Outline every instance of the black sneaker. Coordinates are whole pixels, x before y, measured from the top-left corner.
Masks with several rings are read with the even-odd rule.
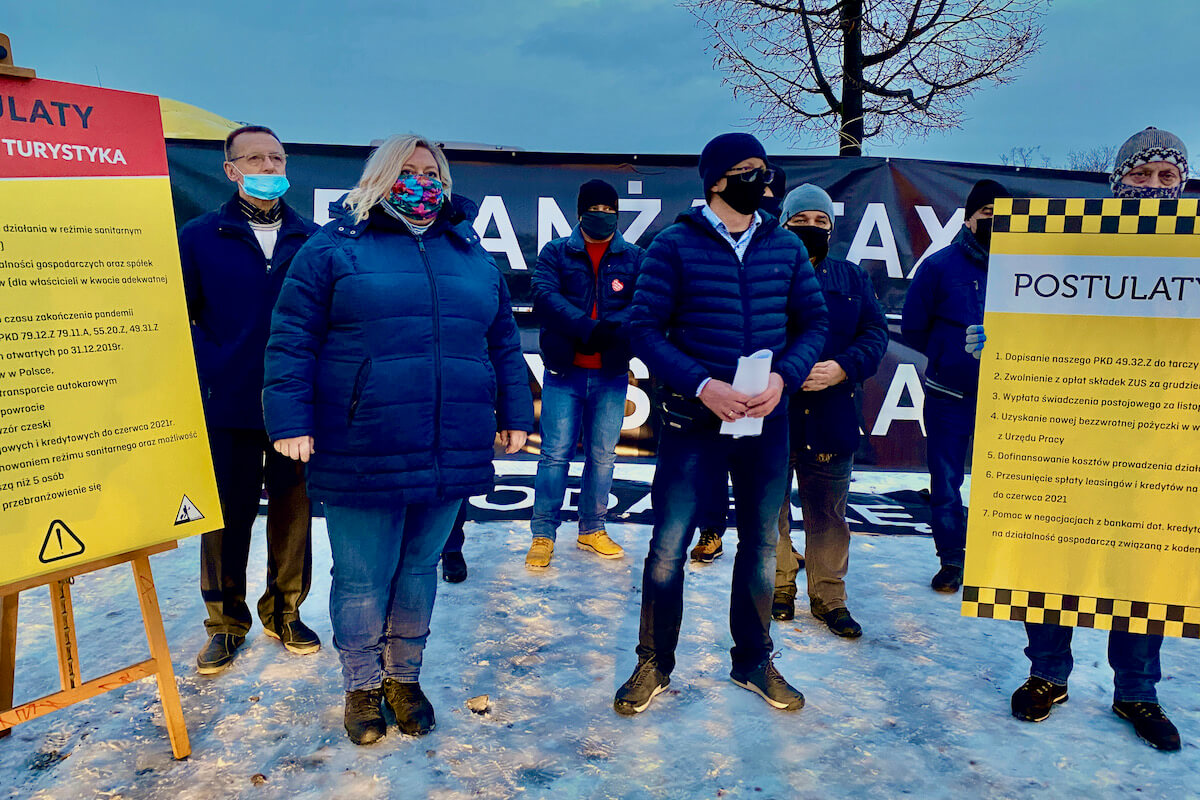
[[[212,635],[205,647],[197,657],[197,664],[198,672],[203,675],[212,675],[222,672],[233,663],[237,651],[245,640],[244,636],[227,633],[218,633]]]
[[[1011,699],[1012,715],[1018,719],[1031,722],[1040,722],[1048,717],[1054,705],[1065,703],[1068,699],[1067,686],[1055,684],[1041,678],[1030,676],[1024,684],[1015,691]]]
[[[774,666],[774,655],[757,667],[746,672],[731,671],[730,678],[736,684],[759,695],[772,707],[784,710],[800,710],[805,703],[803,694],[788,683]]]
[[[962,567],[953,565],[944,565],[932,579],[930,585],[936,591],[944,593],[955,593],[961,588],[963,571]]]
[[[701,563],[711,563],[723,554],[722,529],[702,529],[696,546],[690,551],[690,558],[694,561]]]
[[[772,607],[772,619],[779,621],[789,621],[794,619],[795,611],[795,602],[793,597],[779,593],[776,593],[773,598]]]
[[[383,691],[386,702],[392,711],[402,732],[409,735],[418,736],[425,735],[434,729],[436,722],[433,708],[417,682],[401,682],[386,677],[383,682]]]
[[[856,622],[846,608],[840,607],[824,613],[814,613],[815,617],[825,623],[830,630],[839,637],[848,638],[860,638],[863,632],[860,624]]]
[[[264,625],[264,631],[268,637],[281,641],[287,650],[292,653],[302,655],[314,653],[320,650],[321,642],[317,634],[300,620],[296,619],[285,623],[281,626],[273,629]]]
[[[1181,749],[1181,739],[1177,728],[1167,717],[1158,703],[1150,702],[1114,702],[1112,708],[1118,716],[1132,723],[1134,730],[1138,737],[1155,748],[1165,751],[1177,751]]]
[[[655,697],[670,685],[670,678],[660,672],[655,661],[651,659],[639,661],[632,675],[617,691],[613,705],[616,712],[623,715],[630,716],[644,711]]]
[[[381,710],[382,688],[374,688],[347,692],[345,700],[344,726],[351,741],[357,745],[364,745],[374,743],[386,735],[386,724]]]
[[[443,580],[452,583],[461,583],[467,578],[468,574],[467,566],[464,558],[461,552],[443,552],[441,559]]]

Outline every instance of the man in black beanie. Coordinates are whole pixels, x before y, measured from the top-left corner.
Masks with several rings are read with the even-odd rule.
[[[732,570],[730,625],[733,640],[731,680],[781,710],[801,709],[804,698],[774,668],[770,631],[778,513],[783,498],[788,454],[787,395],[799,389],[819,356],[829,327],[821,290],[801,240],[781,229],[776,218],[758,211],[771,174],[762,145],[747,133],[729,133],[714,138],[702,151],[699,168],[707,203],[684,214],[654,239],[642,263],[632,307],[633,350],[666,387],[660,406],[662,422],[652,494],[655,522],[644,569],[637,667],[614,698],[614,710],[628,716],[642,711],[669,685],[682,618],[684,566],[700,508],[697,487],[724,487],[731,477],[737,518],[738,546]],[[732,383],[739,358],[765,349],[772,353],[768,389],[752,397],[734,389]],[[761,434],[736,438],[720,433],[721,423],[745,417],[763,419]]]
[[[955,593],[961,587],[965,552],[967,515],[960,495],[973,430],[980,361],[964,348],[969,326],[983,325],[988,258],[994,199],[1012,196],[1000,183],[985,179],[975,184],[966,201],[963,226],[951,244],[928,258],[915,274],[906,296],[902,317],[902,332],[906,342],[926,355],[924,418],[927,440],[927,459],[930,476],[931,527],[941,567],[930,584],[938,592]]]
[[[603,180],[590,180],[580,187],[577,205],[579,222],[570,236],[556,239],[543,246],[532,279],[535,313],[541,323],[540,344],[545,366],[541,399],[540,427],[541,439],[531,526],[533,539],[524,564],[532,570],[546,569],[552,559],[571,459],[582,433],[585,455],[580,491],[578,548],[607,559],[622,558],[624,549],[610,538],[604,526],[615,461],[615,452],[624,419],[630,356],[627,325],[637,270],[644,251],[625,241],[617,229],[619,199],[615,188]]]

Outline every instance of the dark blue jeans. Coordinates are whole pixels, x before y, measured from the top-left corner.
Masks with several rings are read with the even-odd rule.
[[[1160,651],[1163,640],[1161,635],[1138,634],[1111,630],[1108,641],[1108,660],[1114,672],[1114,702],[1157,702],[1156,685],[1161,678]],[[1025,652],[1031,663],[1030,675],[1060,685],[1066,685],[1073,666],[1071,647],[1073,628],[1055,625],[1025,623],[1028,641]]]
[[[769,629],[774,578],[778,515],[787,471],[788,427],[786,414],[764,421],[762,436],[735,439],[713,431],[684,433],[664,428],[660,438],[652,494],[655,522],[644,568],[638,654],[641,659],[654,658],[664,675],[673,671],[682,617],[684,570],[699,507],[697,488],[723,484],[727,474],[732,480],[739,543],[733,565],[730,610],[730,627],[734,644],[731,653],[734,669],[751,669],[769,657],[773,646]]]
[[[975,398],[955,399],[936,392],[928,392],[925,397],[924,416],[927,438],[927,460],[930,474],[931,524],[937,555],[942,565],[964,566],[965,557],[967,514],[962,502],[961,491],[969,449],[974,430]]]
[[[554,540],[560,521],[570,462],[582,433],[585,460],[581,480],[579,503],[579,530],[581,534],[603,530],[614,469],[616,448],[625,414],[625,402],[629,384],[627,374],[609,375],[595,369],[573,367],[561,372],[545,369],[541,398],[540,430],[541,434],[541,453],[535,479],[535,496],[531,524],[532,536]]]
[[[347,692],[380,687],[384,676],[402,682],[417,682],[438,584],[436,565],[462,502],[461,498],[434,504],[416,504],[395,508],[358,508],[325,504],[326,520],[333,561],[330,600],[330,616]]]

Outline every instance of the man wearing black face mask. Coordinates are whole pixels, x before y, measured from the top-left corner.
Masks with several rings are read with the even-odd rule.
[[[770,175],[762,143],[747,133],[727,133],[710,140],[700,155],[699,170],[706,199],[658,235],[648,249],[640,271],[631,316],[635,351],[666,388],[660,409],[662,420],[652,494],[655,521],[644,570],[637,667],[613,698],[616,713],[631,715],[641,712],[669,685],[683,613],[684,567],[700,509],[697,487],[724,487],[731,478],[739,538],[732,571],[730,615],[732,682],[761,696],[774,709],[799,710],[804,696],[786,682],[774,665],[770,615],[778,516],[787,469],[787,395],[799,389],[819,356],[828,328],[825,305],[806,250],[797,238],[781,230],[775,217],[757,211]],[[762,349],[772,352],[767,389],[751,397],[731,386],[739,359]],[[762,434],[737,438],[720,433],[721,422],[745,417],[762,419]]]
[[[607,535],[604,525],[615,460],[615,451],[624,417],[630,355],[626,324],[642,249],[625,241],[617,229],[619,199],[615,188],[600,179],[582,184],[576,205],[580,222],[568,237],[552,240],[542,249],[532,278],[535,312],[541,324],[540,343],[545,366],[540,413],[541,453],[536,474],[531,546],[524,562],[529,569],[547,569],[552,558],[570,462],[581,434],[586,452],[579,503],[578,547],[606,559],[621,558],[624,550]]]
[[[847,610],[844,578],[848,568],[850,533],[845,516],[854,453],[858,446],[859,430],[853,395],[858,385],[876,372],[889,342],[887,323],[867,272],[855,264],[828,257],[834,214],[833,202],[825,191],[809,183],[792,190],[783,201],[781,218],[788,229],[800,237],[809,253],[829,312],[830,332],[820,358],[790,401],[791,455],[796,475],[804,522],[804,549],[810,612],[838,636],[856,639],[863,631]],[[793,619],[799,567],[790,536],[790,484],[788,480],[780,515],[772,616],[779,621]]]
[[[928,258],[918,269],[907,292],[902,317],[902,334],[908,343],[926,355],[924,419],[927,438],[927,459],[930,476],[931,527],[941,568],[931,581],[932,589],[953,594],[961,588],[966,538],[966,513],[960,493],[973,430],[980,361],[964,349],[968,327],[982,325],[983,319],[993,205],[996,198],[1012,196],[996,181],[984,179],[973,187],[964,208],[964,225],[951,244]]]

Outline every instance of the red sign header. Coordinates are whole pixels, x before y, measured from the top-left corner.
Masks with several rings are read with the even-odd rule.
[[[0,178],[51,177],[105,177],[164,176],[168,174],[158,98],[154,96],[38,79],[24,80],[0,77]]]

